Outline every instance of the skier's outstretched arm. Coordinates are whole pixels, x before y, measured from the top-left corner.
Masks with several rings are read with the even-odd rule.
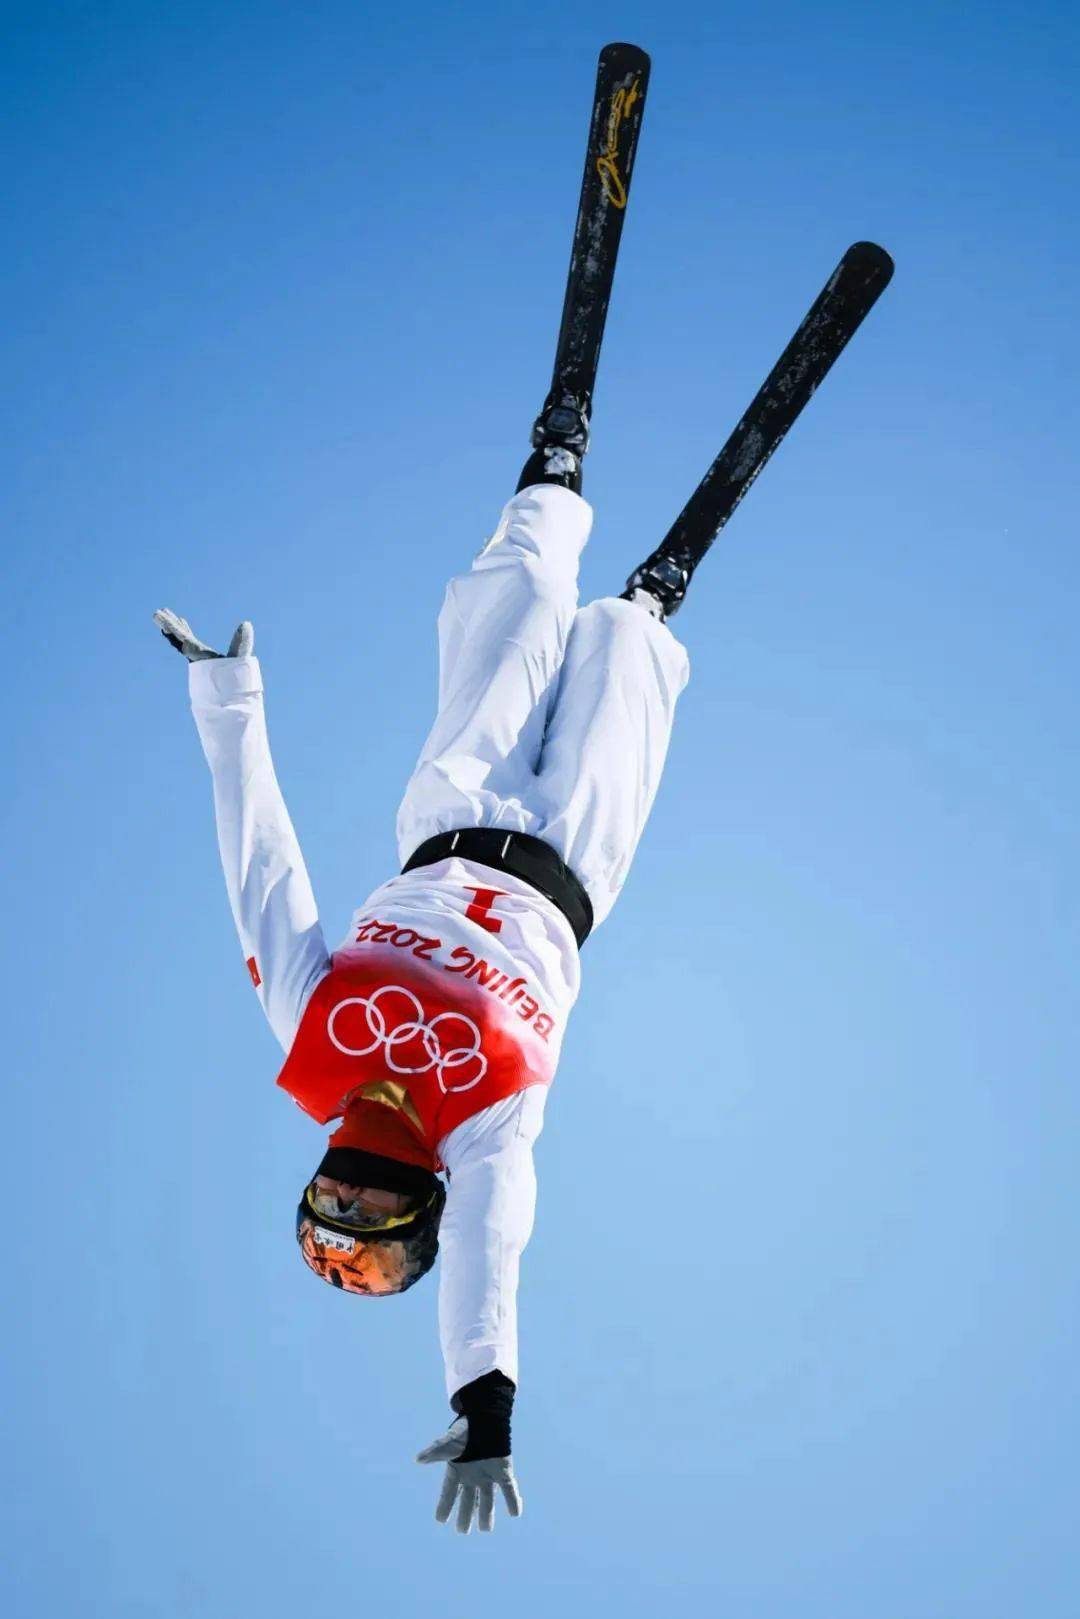
[[[511,1462],[510,1418],[518,1376],[516,1300],[520,1257],[532,1232],[536,1193],[532,1146],[542,1126],[545,1089],[535,1086],[468,1119],[439,1144],[449,1175],[448,1197],[440,1233],[439,1319],[448,1394],[458,1417],[445,1435],[420,1453],[418,1461],[448,1463],[435,1515],[446,1522],[457,1503],[457,1528],[467,1533],[476,1515],[482,1531],[493,1526],[495,1489],[499,1489],[512,1516],[523,1509]]]
[[[330,966],[308,873],[276,776],[268,743],[260,666],[253,654],[253,632],[249,623],[239,626],[226,657],[219,656],[194,636],[185,620],[163,610],[154,616],[165,637],[188,658],[191,705],[213,782],[218,841],[229,900],[248,968],[270,1025],[286,1052],[290,1047],[311,990]]]

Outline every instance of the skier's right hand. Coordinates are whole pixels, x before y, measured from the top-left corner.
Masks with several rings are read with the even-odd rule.
[[[153,613],[154,620],[164,637],[191,662],[220,658],[223,656],[198,639],[185,619],[167,609],[159,609]],[[230,658],[249,656],[253,652],[254,634],[252,623],[244,620],[237,628],[230,643],[226,656]]]
[[[495,1488],[500,1489],[510,1516],[519,1517],[524,1507],[510,1456],[459,1461],[468,1444],[468,1419],[458,1416],[445,1434],[420,1451],[415,1460],[422,1464],[446,1462],[444,1478],[435,1511],[436,1521],[446,1523],[457,1505],[456,1528],[460,1533],[469,1534],[475,1520],[481,1532],[490,1532],[495,1526]]]
[[[444,1480],[435,1511],[437,1522],[445,1523],[457,1505],[456,1527],[459,1532],[468,1534],[475,1518],[482,1533],[494,1528],[496,1488],[501,1492],[510,1516],[519,1517],[524,1507],[514,1474],[511,1456],[511,1419],[515,1390],[514,1381],[495,1369],[459,1389],[450,1403],[457,1414],[446,1433],[423,1449],[415,1459],[422,1464],[446,1462]]]

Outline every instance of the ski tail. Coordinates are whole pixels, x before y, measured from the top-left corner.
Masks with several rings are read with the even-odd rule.
[[[561,444],[581,455],[587,447],[588,428],[599,358],[629,193],[650,71],[650,57],[636,46],[616,42],[605,46],[600,53],[581,191],[550,392],[532,433],[534,445]]]
[[[627,588],[653,588],[669,614],[681,603],[690,576],[888,284],[895,268],[889,253],[875,244],[861,241],[848,249],[749,407],[656,551],[632,576]]]

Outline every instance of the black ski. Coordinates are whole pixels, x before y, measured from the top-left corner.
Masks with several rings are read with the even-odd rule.
[[[629,191],[650,68],[649,56],[632,44],[614,43],[605,46],[600,53],[583,180],[551,388],[542,411],[533,428],[532,443],[539,447],[555,443],[580,455],[586,450],[596,373]]]
[[[660,545],[628,581],[627,594],[642,586],[660,599],[668,616],[679,606],[692,573],[889,282],[895,269],[890,255],[874,243],[860,242],[850,247],[715,461]]]

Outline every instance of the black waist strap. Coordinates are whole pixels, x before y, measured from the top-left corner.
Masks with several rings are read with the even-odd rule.
[[[403,873],[453,857],[469,860],[515,876],[532,886],[560,910],[572,928],[579,948],[588,936],[593,924],[592,906],[584,887],[551,846],[535,836],[492,828],[467,828],[433,836],[421,844],[403,867]]]

